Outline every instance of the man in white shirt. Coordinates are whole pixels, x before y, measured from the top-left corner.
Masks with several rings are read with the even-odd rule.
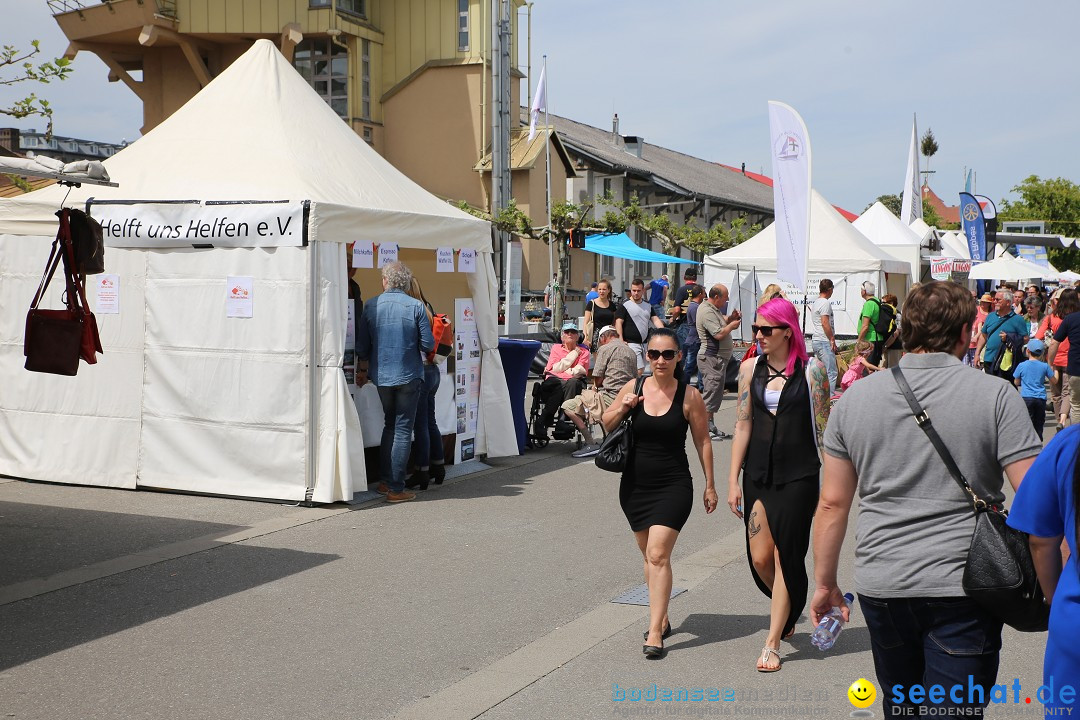
[[[830,390],[837,390],[838,370],[836,360],[836,354],[838,350],[835,340],[833,324],[833,310],[831,300],[834,290],[834,285],[831,279],[825,278],[819,282],[819,297],[812,309],[812,320],[813,324],[812,345],[815,355],[826,367],[830,383]]]

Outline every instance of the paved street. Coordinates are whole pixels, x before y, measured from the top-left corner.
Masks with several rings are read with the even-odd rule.
[[[755,589],[746,564],[740,523],[722,506],[710,517],[697,505],[675,548],[675,585],[689,590],[672,601],[671,617],[676,630],[663,661],[646,661],[640,652],[647,608],[609,602],[641,581],[641,559],[617,502],[618,477],[569,457],[570,446],[553,442],[546,449],[492,462],[492,468],[432,489],[410,504],[312,508],[182,495],[0,481],[0,718],[260,718],[575,719],[661,714],[687,717],[750,714],[784,717],[846,717],[853,711],[845,690],[858,677],[874,678],[866,630],[858,610],[833,651],[824,655],[810,645],[805,615],[792,642],[783,644],[784,669],[770,676],[753,670],[765,636],[767,599]],[[999,681],[1034,691],[1041,681],[1043,635],[1026,636],[1007,630]],[[635,702],[628,698],[654,684],[661,688],[731,688],[729,702]],[[723,499],[729,443],[715,442],[718,486]],[[990,707],[989,718],[1039,714],[1022,704]],[[730,430],[734,414],[726,402],[718,424]],[[848,537],[843,568],[850,581],[852,534]]]

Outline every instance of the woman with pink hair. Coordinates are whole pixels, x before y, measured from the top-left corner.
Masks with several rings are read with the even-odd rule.
[[[752,331],[762,348],[761,354],[742,363],[740,368],[735,433],[729,477],[728,505],[732,513],[744,521],[747,535],[747,554],[754,580],[761,591],[771,599],[769,631],[756,667],[761,673],[780,670],[780,641],[794,634],[794,626],[807,600],[808,580],[805,567],[814,510],[818,502],[820,458],[818,449],[828,417],[830,397],[827,370],[819,360],[808,356],[796,309],[787,299],[775,298],[759,306]]]

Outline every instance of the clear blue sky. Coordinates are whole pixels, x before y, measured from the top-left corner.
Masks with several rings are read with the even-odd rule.
[[[965,166],[977,170],[977,190],[998,201],[1028,174],[1080,181],[1080,145],[1071,138],[1080,110],[1075,74],[1080,61],[1076,30],[1080,23],[1080,2],[1061,0],[1032,3],[998,1],[878,3],[832,0],[743,3],[733,1],[537,0],[533,6],[533,72],[538,76],[541,54],[548,54],[549,110],[606,129],[618,112],[623,133],[707,159],[770,173],[767,104],[770,99],[786,101],[802,114],[811,135],[814,186],[832,202],[858,213],[878,195],[902,190],[912,114],[917,113],[920,133],[932,127],[941,149],[931,162],[933,188],[948,204],[956,204]],[[90,53],[80,53],[72,79],[40,90],[56,107],[58,134],[111,141],[138,138],[142,108],[122,83],[106,83],[107,68]],[[3,16],[0,43],[24,45],[37,37],[48,54],[60,55],[67,44],[42,0],[0,0]],[[41,129],[40,120],[12,124]],[[0,101],[13,96],[13,90],[0,88]]]

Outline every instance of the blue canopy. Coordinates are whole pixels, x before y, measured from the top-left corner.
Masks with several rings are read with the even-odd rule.
[[[668,255],[652,251],[638,246],[625,232],[614,235],[605,235],[599,234],[586,237],[584,249],[597,254],[645,262],[655,262],[693,264],[698,264],[695,260]]]

